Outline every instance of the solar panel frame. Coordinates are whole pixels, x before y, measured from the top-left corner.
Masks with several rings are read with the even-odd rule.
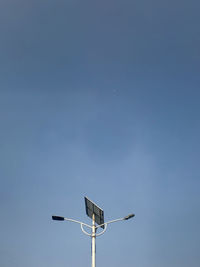
[[[104,211],[99,207],[92,201],[87,197],[85,197],[85,203],[86,213],[92,220],[93,213],[95,216],[95,222],[99,225],[104,224]],[[105,226],[103,225],[100,227],[104,229]]]

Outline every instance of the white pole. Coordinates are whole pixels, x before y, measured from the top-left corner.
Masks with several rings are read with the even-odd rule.
[[[95,256],[96,252],[96,248],[95,246],[96,236],[95,221],[95,216],[93,213],[92,220],[92,267],[96,267],[96,254]]]

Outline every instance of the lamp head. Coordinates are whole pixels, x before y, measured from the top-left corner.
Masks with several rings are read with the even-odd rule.
[[[127,220],[135,216],[135,214],[130,214],[126,216],[125,215],[124,220]]]
[[[58,216],[52,216],[52,220],[63,221],[64,221],[64,217]]]

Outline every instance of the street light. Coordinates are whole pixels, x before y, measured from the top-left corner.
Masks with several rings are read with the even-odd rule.
[[[93,202],[86,197],[85,198],[85,203],[86,213],[92,220],[92,226],[76,220],[60,216],[56,216],[54,215],[52,216],[52,220],[63,221],[68,221],[80,224],[82,232],[87,235],[91,237],[92,237],[92,267],[96,267],[96,254],[95,247],[96,237],[101,235],[106,232],[107,226],[107,225],[116,222],[125,220],[129,220],[135,216],[135,214],[130,214],[122,218],[117,219],[106,222],[104,222],[104,213],[102,209],[100,208]],[[84,228],[84,226],[89,228],[91,232],[89,234]],[[97,228],[103,228],[103,230],[99,233],[97,233]]]

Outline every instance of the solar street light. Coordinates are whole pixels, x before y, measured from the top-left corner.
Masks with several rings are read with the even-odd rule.
[[[72,219],[60,216],[56,216],[54,215],[52,216],[52,220],[63,221],[68,221],[80,224],[82,232],[92,238],[92,267],[96,267],[96,253],[95,249],[96,237],[101,235],[106,231],[107,227],[108,224],[120,221],[132,219],[135,215],[134,214],[130,214],[122,218],[117,219],[106,222],[104,222],[104,211],[88,198],[86,196],[85,199],[85,203],[86,213],[92,220],[92,225],[85,224],[85,223]],[[97,233],[97,228],[102,228],[103,230],[99,233]],[[88,233],[84,228],[84,226],[89,228],[90,232]]]

